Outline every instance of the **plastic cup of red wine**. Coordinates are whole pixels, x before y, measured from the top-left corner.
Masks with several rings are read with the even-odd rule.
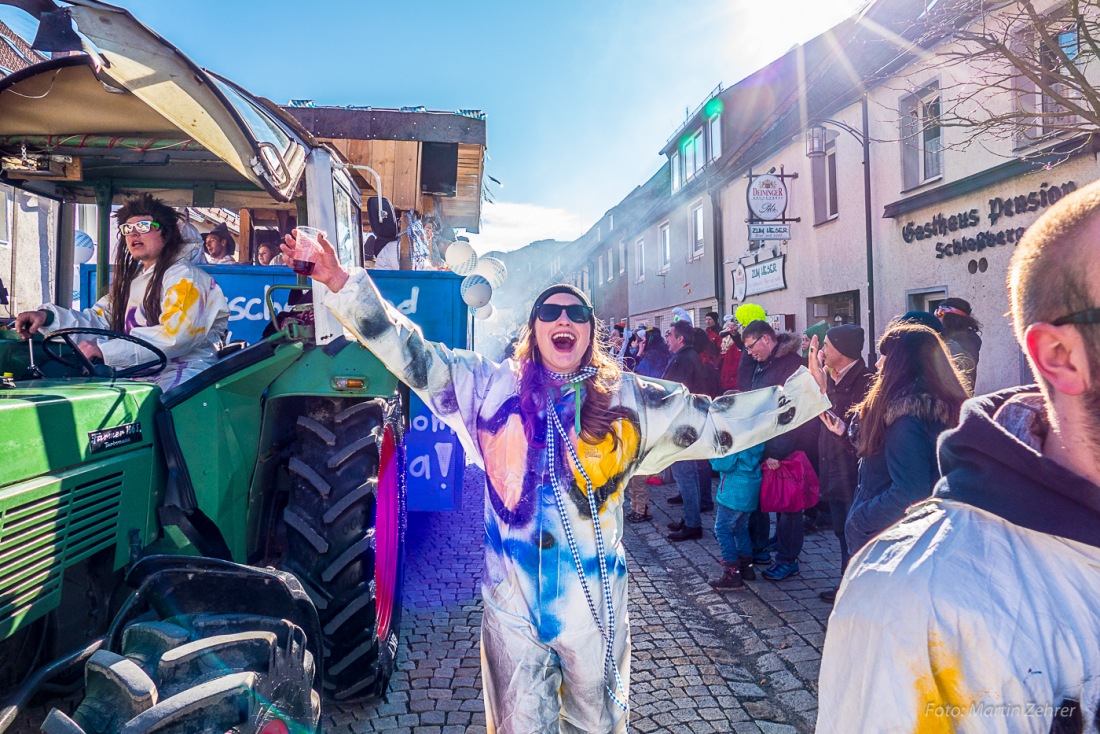
[[[296,230],[296,239],[293,269],[297,273],[308,276],[312,274],[316,262],[322,251],[318,240],[321,230],[305,226],[298,226]]]

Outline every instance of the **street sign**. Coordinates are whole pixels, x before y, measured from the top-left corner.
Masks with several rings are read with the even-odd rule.
[[[745,300],[747,285],[747,275],[744,266],[739,263],[732,269],[733,291],[733,300],[739,303]]]
[[[754,295],[771,291],[786,289],[785,274],[785,255],[745,266],[746,276],[746,296]]]
[[[781,175],[765,174],[751,177],[747,189],[747,202],[750,210],[756,219],[770,221],[784,218],[788,197],[786,186]]]
[[[750,241],[773,240],[791,240],[791,224],[764,224],[748,224],[748,238]]]

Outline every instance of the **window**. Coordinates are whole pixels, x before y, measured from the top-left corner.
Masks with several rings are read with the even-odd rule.
[[[941,118],[941,96],[938,83],[929,86],[916,94],[903,98],[902,120],[903,186],[906,191],[941,177],[943,148]]]
[[[710,133],[710,160],[715,160],[721,156],[721,114],[717,114],[710,118],[708,122]]]
[[[672,188],[673,193],[678,192],[682,185],[681,170],[681,159],[679,153],[673,153],[670,159],[670,164]]]
[[[603,286],[604,280],[604,272],[603,257],[601,254],[598,258],[598,265],[597,269],[598,275],[598,284]]]
[[[1068,99],[1076,96],[1072,87],[1059,81],[1064,76],[1068,76],[1060,54],[1040,43],[1039,54],[1042,66],[1048,72],[1044,81],[1050,91]],[[1076,118],[1051,94],[1041,94],[1042,129],[1040,133],[1044,135],[1060,131],[1065,125],[1073,125]],[[1073,23],[1052,30],[1052,35],[1059,49],[1072,64],[1078,57],[1080,50],[1079,28]]]
[[[706,160],[702,128],[694,132],[686,141],[681,144],[681,153],[683,161],[683,178],[685,182],[691,179],[704,167]]]
[[[671,259],[670,234],[669,223],[666,221],[659,226],[658,232],[659,274],[667,272],[669,270]]]
[[[704,253],[704,226],[703,205],[700,203],[692,209],[692,243],[690,259],[693,260],[700,258]]]
[[[598,224],[596,233],[597,235],[597,242],[599,243],[602,239],[602,231],[600,226]]]
[[[587,294],[590,288],[590,271],[587,266],[582,269],[580,276],[580,288]]]
[[[610,282],[614,279],[614,248],[608,248],[607,253],[607,262],[608,266],[607,271],[607,281]]]
[[[828,221],[838,216],[837,179],[837,169],[835,140],[826,143],[825,156],[815,158],[811,161],[814,205],[814,224],[817,225]]]
[[[614,229],[614,215],[610,213],[609,218],[609,231],[613,231]]]
[[[11,234],[13,223],[13,210],[14,188],[4,185],[0,185],[0,248],[11,248]],[[14,283],[10,284],[14,287]]]
[[[644,237],[635,240],[635,249],[636,275],[635,282],[642,282],[645,278],[645,253],[644,248],[645,242]]]
[[[625,274],[626,268],[626,244],[625,240],[621,240],[619,244],[619,274]]]

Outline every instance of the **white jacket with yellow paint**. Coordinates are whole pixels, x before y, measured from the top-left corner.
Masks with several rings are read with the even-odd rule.
[[[1043,437],[1048,433],[1043,399],[1033,385],[975,398],[965,403],[960,425],[940,438],[939,459],[943,474],[932,499],[911,507],[906,518],[872,539],[851,561],[829,621],[821,666],[817,733],[830,734],[953,732],[976,734],[1097,732],[1100,718],[1100,488],[1042,454]]]
[[[228,303],[221,289],[210,275],[182,256],[165,271],[162,284],[161,316],[158,323],[150,324],[145,314],[143,302],[153,274],[153,268],[141,271],[132,282],[127,303],[124,330],[128,334],[146,341],[164,352],[168,359],[167,368],[150,378],[167,391],[212,365],[216,360],[216,343],[226,338],[229,314]],[[42,331],[47,334],[60,329],[88,327],[110,329],[112,303],[108,293],[89,309],[73,310],[46,303],[39,308],[52,312],[54,320]],[[99,341],[98,345],[104,356],[104,363],[118,369],[154,359],[152,353],[130,342],[115,339]]]

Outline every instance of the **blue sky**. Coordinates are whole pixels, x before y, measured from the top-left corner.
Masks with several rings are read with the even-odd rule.
[[[719,82],[731,85],[755,69],[854,13],[861,0],[683,0],[677,3],[648,0],[511,0],[388,2],[345,0],[185,0],[114,0],[201,64],[278,103],[305,97],[319,104],[392,106],[423,105],[433,110],[480,109],[488,114],[489,172],[504,185],[489,184],[496,204],[484,208],[482,234],[473,238],[478,250],[514,248],[540,238],[573,239],[662,165],[658,151],[683,119],[687,108],[695,108]],[[22,12],[3,6],[0,18],[18,25]]]

